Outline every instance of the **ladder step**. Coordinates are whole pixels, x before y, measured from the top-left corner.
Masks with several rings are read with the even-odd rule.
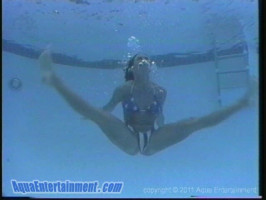
[[[243,57],[249,55],[246,53],[242,54],[237,54],[222,56],[217,56],[216,59],[219,60],[231,58],[239,57]]]
[[[236,88],[245,88],[248,84],[243,85],[245,84],[241,85],[243,86],[238,86],[224,87],[220,87],[221,90],[231,89]]]
[[[247,72],[250,70],[247,68],[239,70],[223,71],[219,71],[215,72],[219,75],[222,74],[235,73]]]

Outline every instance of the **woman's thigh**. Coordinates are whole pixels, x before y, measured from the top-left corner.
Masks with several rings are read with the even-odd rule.
[[[196,129],[197,123],[197,119],[195,118],[190,118],[174,123],[166,124],[153,132],[148,146],[145,152],[142,153],[145,155],[151,155],[168,147],[182,141],[192,134]]]

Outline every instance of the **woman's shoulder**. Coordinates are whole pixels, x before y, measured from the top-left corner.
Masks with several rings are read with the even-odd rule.
[[[152,85],[155,90],[155,93],[161,95],[166,95],[167,92],[166,89],[159,85],[153,82],[152,81]]]
[[[133,86],[133,81],[131,80],[129,81],[124,82],[126,83],[121,84],[120,88],[121,87],[124,91],[130,91],[132,86]]]
[[[128,81],[118,86],[117,89],[119,92],[120,93],[125,94],[129,93],[133,84],[133,82],[132,81]]]

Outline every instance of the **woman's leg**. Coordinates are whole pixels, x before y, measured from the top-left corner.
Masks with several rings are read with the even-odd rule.
[[[52,84],[54,87],[73,109],[85,117],[91,120],[97,124],[108,138],[110,139],[112,143],[119,147],[123,151],[131,155],[135,155],[138,151],[138,143],[137,138],[128,128],[121,120],[114,116],[110,113],[98,108],[92,106],[86,102],[66,87],[56,75],[52,75]]]
[[[191,118],[179,121],[179,122],[164,125],[155,131],[150,138],[150,142],[145,152],[142,153],[145,155],[151,155],[166,148],[183,140],[189,136],[194,132],[204,128],[214,126],[226,119],[234,113],[242,108],[247,105],[248,101],[248,97],[246,96],[236,103],[230,106],[199,118]]]
[[[77,95],[65,86],[52,70],[52,66],[53,62],[49,50],[46,50],[40,55],[39,60],[42,72],[43,81],[55,88],[58,92],[67,102],[73,109],[82,115],[86,118],[91,120],[97,124],[112,143],[119,147],[123,151],[131,155],[135,155],[139,151],[138,146],[138,141],[136,136],[121,120],[114,116],[110,113],[98,108],[92,106]]]

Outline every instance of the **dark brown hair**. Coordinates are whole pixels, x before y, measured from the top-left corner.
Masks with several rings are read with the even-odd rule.
[[[135,58],[140,54],[135,54],[128,62],[127,66],[125,70],[125,74],[124,78],[125,76],[125,81],[127,81],[134,80],[134,76],[132,71],[131,70],[131,69],[134,64],[134,62]]]

